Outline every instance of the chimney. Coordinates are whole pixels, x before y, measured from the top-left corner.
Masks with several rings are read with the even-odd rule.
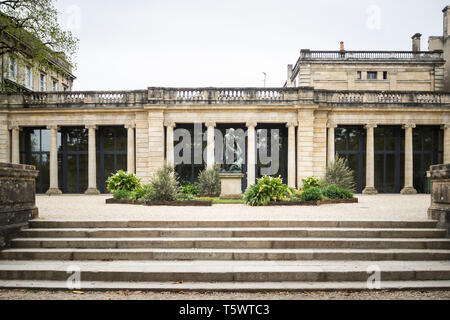
[[[422,34],[418,33],[417,33],[412,36],[412,51],[415,52],[420,52],[421,50],[421,38]]]
[[[340,43],[340,51],[345,51],[345,48],[344,43],[342,40]]]
[[[449,24],[450,22],[450,16],[449,18],[450,12],[450,6],[447,6],[442,10],[443,14],[443,37],[445,38],[449,36],[450,28]]]
[[[293,69],[293,65],[291,64],[289,64],[287,70],[287,87],[293,87],[294,85],[293,80],[292,82]]]

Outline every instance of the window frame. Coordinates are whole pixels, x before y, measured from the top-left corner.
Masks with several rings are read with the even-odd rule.
[[[41,92],[46,92],[46,79],[47,81],[46,76],[48,76],[44,73],[42,72],[40,73],[39,82],[39,88]]]
[[[17,80],[18,70],[17,59],[14,57],[10,56],[9,59],[9,67],[8,72],[9,78],[16,80]]]
[[[33,87],[33,70],[32,66],[28,65],[26,65],[25,68],[25,87],[29,88],[27,89],[32,89]]]
[[[367,80],[377,80],[377,78],[378,72],[374,71],[367,71]],[[372,78],[371,76],[373,75],[374,77]]]

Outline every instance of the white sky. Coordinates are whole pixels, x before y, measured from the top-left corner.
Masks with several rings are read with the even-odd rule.
[[[74,90],[127,90],[144,89],[150,86],[194,87],[217,86],[263,86],[263,72],[267,72],[267,86],[279,87],[285,83],[287,64],[295,64],[301,48],[315,50],[338,50],[340,40],[345,41],[346,50],[411,50],[411,36],[417,32],[422,33],[422,50],[428,50],[427,40],[430,35],[442,36],[442,10],[450,1],[442,0],[306,0],[129,0],[125,1],[109,0],[57,0],[57,6],[60,11],[60,22],[64,28],[72,30],[80,40]]]

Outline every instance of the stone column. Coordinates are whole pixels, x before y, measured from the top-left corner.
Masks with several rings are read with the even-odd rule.
[[[248,140],[247,163],[247,187],[249,187],[254,184],[256,183],[256,148],[255,129],[257,125],[257,123],[253,122],[249,122],[246,124],[247,128],[248,135],[247,142]]]
[[[444,153],[443,158],[444,164],[449,164],[450,162],[450,124],[445,124],[447,125],[443,125],[442,128],[444,131]]]
[[[288,124],[287,122],[288,134],[288,186],[294,188],[296,188],[296,144],[295,129],[298,124],[297,122],[289,122]]]
[[[417,192],[413,186],[413,128],[415,128],[415,124],[406,124],[402,127],[405,129],[405,180],[404,187],[401,191],[401,194],[417,194]]]
[[[164,125],[166,128],[166,161],[169,166],[174,167],[174,162],[175,164],[174,157],[174,129],[176,125],[174,122],[165,122]]]
[[[327,164],[329,165],[335,161],[335,130],[337,127],[337,125],[333,123],[329,123],[327,126],[328,130],[328,160]]]
[[[11,126],[12,134],[12,143],[11,162],[14,164],[20,164],[20,141],[19,137],[20,131],[20,127],[18,126],[13,126],[12,128]]]
[[[48,195],[58,195],[63,194],[59,188],[58,183],[58,155],[57,134],[59,129],[57,125],[47,126],[50,131],[50,185],[49,190],[45,193]]]
[[[367,124],[365,127],[367,131],[367,135],[366,164],[366,186],[364,190],[363,189],[363,194],[373,195],[379,192],[375,189],[374,182],[374,129],[378,126],[374,124]]]
[[[89,130],[88,132],[89,136],[88,137],[88,188],[85,193],[87,195],[96,195],[100,193],[97,188],[96,173],[97,173],[96,164],[96,132],[97,126],[93,125],[88,125],[85,127]]]
[[[127,130],[127,169],[128,173],[135,173],[135,124],[128,124],[124,126]]]
[[[207,169],[211,169],[214,167],[215,163],[215,131],[216,123],[214,122],[208,122],[207,124],[206,122],[207,132]]]

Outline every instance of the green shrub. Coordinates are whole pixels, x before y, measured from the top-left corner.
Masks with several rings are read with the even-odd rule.
[[[120,169],[117,173],[113,174],[106,180],[107,186],[107,190],[112,193],[114,193],[119,190],[132,191],[140,187],[140,180],[134,174],[126,172]]]
[[[197,186],[198,188],[198,194],[209,196],[218,196],[221,192],[221,183],[219,175],[221,170],[220,166],[216,165],[213,169],[208,169],[204,170],[199,173]]]
[[[342,199],[352,199],[354,198],[354,194],[350,191],[341,188],[342,195]]]
[[[180,200],[185,201],[193,201],[197,200],[197,197],[195,195],[191,194],[183,194],[183,198]]]
[[[151,179],[150,185],[153,190],[150,194],[152,198],[147,201],[176,201],[179,197],[179,183],[177,179],[177,176],[173,168],[165,164],[164,167],[158,170]]]
[[[306,189],[305,189],[301,195],[301,200],[304,202],[314,201],[318,201],[323,199],[323,197],[322,193],[320,189],[316,187],[310,187]]]
[[[321,180],[317,178],[311,176],[304,179],[302,179],[303,187],[304,190],[309,189],[307,188],[313,187],[320,188],[321,184]]]
[[[322,190],[323,195],[328,198],[331,199],[351,199],[354,197],[353,193],[349,191],[339,187],[335,185],[331,185],[326,187]]]
[[[276,178],[267,176],[257,179],[257,183],[249,187],[244,194],[244,201],[248,204],[252,206],[263,206],[267,205],[272,201],[282,201],[285,197],[291,198],[294,194],[291,188],[284,184],[283,183],[281,177]]]
[[[194,196],[198,195],[198,187],[194,184],[190,184],[190,183],[181,187],[180,191],[184,196],[188,195],[192,195]]]
[[[137,198],[137,200],[145,202],[151,201],[155,198],[154,194],[154,190],[152,186],[150,185],[144,185],[142,189],[142,195],[139,195],[141,196]]]
[[[327,186],[331,185],[335,185],[343,189],[349,190],[349,191],[353,192],[357,189],[354,180],[354,172],[348,167],[344,158],[340,157],[336,157],[336,160],[327,167],[325,176],[324,183]]]
[[[116,200],[133,200],[133,192],[131,191],[120,189],[116,191],[115,191],[113,195],[113,198]]]
[[[326,198],[333,199],[342,199],[342,189],[335,185],[330,185],[322,189],[322,193]]]

